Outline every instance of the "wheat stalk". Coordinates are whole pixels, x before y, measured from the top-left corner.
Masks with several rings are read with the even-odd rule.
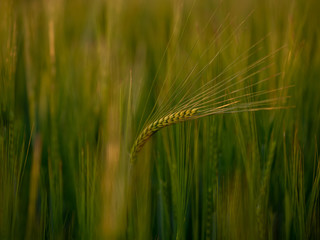
[[[282,105],[281,101],[289,97],[282,91],[293,86],[290,86],[268,90],[267,89],[259,90],[258,86],[276,77],[281,77],[282,72],[279,72],[271,74],[274,63],[269,61],[284,47],[279,48],[249,64],[245,68],[241,67],[235,73],[233,69],[248,61],[251,56],[258,53],[262,49],[261,44],[265,38],[258,41],[247,49],[243,50],[234,60],[229,63],[216,75],[198,86],[204,72],[218,59],[216,58],[229,48],[232,42],[231,36],[205,65],[201,67],[196,64],[181,82],[179,87],[175,89],[173,83],[169,88],[167,95],[160,100],[165,81],[160,89],[160,93],[153,108],[143,126],[141,128],[141,119],[138,129],[142,129],[135,141],[131,149],[130,158],[132,163],[136,158],[138,153],[151,136],[164,127],[181,122],[218,114],[280,109],[288,107]],[[261,79],[253,83],[251,78],[256,78],[267,73],[267,77]],[[271,98],[266,95],[272,94],[279,93],[278,97]],[[211,44],[200,57],[210,49]],[[175,77],[174,82],[179,79]],[[144,107],[143,115],[146,112]],[[238,32],[238,27],[234,32]],[[150,91],[148,98],[150,97]]]

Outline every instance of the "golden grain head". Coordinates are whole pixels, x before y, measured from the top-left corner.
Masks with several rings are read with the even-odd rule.
[[[192,109],[179,111],[168,115],[155,121],[147,126],[148,127],[144,128],[137,138],[131,150],[131,157],[130,155],[131,162],[134,162],[137,156],[137,154],[142,148],[147,141],[151,136],[162,128],[174,124],[184,121],[190,120],[198,111],[197,107]]]

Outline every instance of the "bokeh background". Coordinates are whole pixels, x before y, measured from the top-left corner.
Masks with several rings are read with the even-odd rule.
[[[0,239],[320,239],[319,199],[320,169],[319,158],[320,124],[320,3],[316,0],[209,1],[131,0],[106,1],[100,0],[85,1],[79,0],[16,1],[2,0],[0,4]],[[281,74],[264,84],[259,84],[258,89],[273,89],[285,86],[293,86],[280,93],[291,97],[286,103],[287,109],[212,116],[171,126],[162,130],[152,137],[140,153],[134,166],[130,165],[130,149],[148,115],[161,104],[176,105],[174,101],[166,102],[170,95],[179,91],[179,87],[194,66],[205,66],[220,49],[230,40],[228,47],[205,71],[196,85],[201,86],[214,77],[244,50],[261,40],[259,51],[255,48],[248,60],[231,69],[234,73],[246,68],[255,61],[276,51],[270,58],[273,67],[256,76],[252,81],[280,72]]]

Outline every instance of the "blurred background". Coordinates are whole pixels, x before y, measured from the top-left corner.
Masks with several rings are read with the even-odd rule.
[[[242,1],[152,0],[87,1],[79,0],[17,1],[1,0],[0,5],[0,239],[320,239],[320,213],[319,209],[320,171],[318,144],[320,140],[320,59],[319,38],[320,34],[319,1],[285,0]],[[180,87],[194,67],[198,71],[219,53],[214,62],[207,67],[195,85],[199,87],[207,83],[246,50],[253,46],[252,52],[248,52],[244,61],[230,69],[229,75],[248,68],[252,64],[267,55],[272,67],[251,79],[259,85],[250,91],[293,86],[280,93],[290,97],[287,109],[212,116],[171,126],[160,131],[151,138],[140,153],[134,166],[130,166],[130,149],[148,116],[165,104],[171,108],[177,103],[169,97],[179,92]],[[281,73],[262,85],[258,80],[276,73]]]

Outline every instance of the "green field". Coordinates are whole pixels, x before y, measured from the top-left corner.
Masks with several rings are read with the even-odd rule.
[[[207,0],[122,0],[114,1],[94,0],[90,1],[78,0],[18,1],[0,0],[0,239],[303,239],[320,239],[320,159],[319,154],[320,130],[320,2],[316,0],[211,1]],[[153,125],[153,133],[144,130]]]

